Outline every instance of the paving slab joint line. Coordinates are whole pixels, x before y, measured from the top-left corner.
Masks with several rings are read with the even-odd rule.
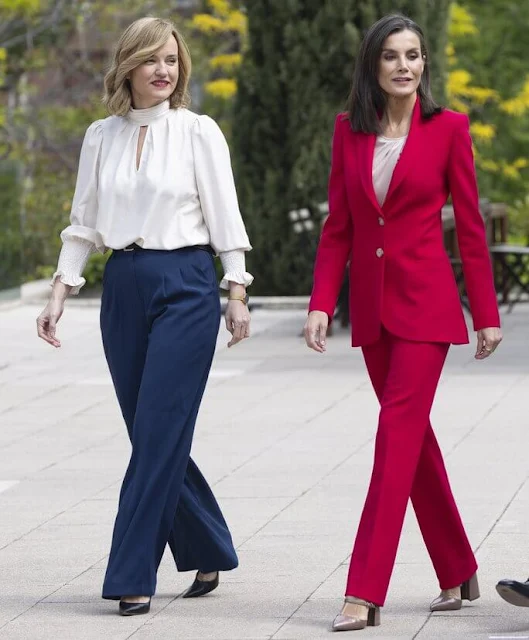
[[[115,433],[105,438],[90,445],[71,454],[61,458],[38,470],[38,474],[49,470],[63,463],[85,453],[89,452],[90,450],[98,448],[115,439],[120,436]]]
[[[527,376],[523,374],[513,382],[487,411],[482,418],[478,419],[469,429],[450,449],[445,455],[445,457],[449,457],[466,439],[472,435],[472,434],[486,417],[491,414],[506,397],[518,383]]]
[[[283,385],[282,387],[275,390],[263,397],[256,399],[255,402],[251,403],[247,406],[243,406],[242,408],[238,410],[232,411],[230,415],[234,417],[249,413],[247,412],[261,403],[268,400],[278,393],[282,393],[291,389],[291,388],[296,387],[296,381],[295,381],[288,385]],[[231,380],[227,379],[223,382],[217,383],[218,385],[223,384]]]
[[[12,544],[21,540],[46,525],[49,524],[62,515],[66,514],[70,510],[74,509],[87,500],[92,499],[111,488],[120,480],[118,478],[95,493],[89,498],[84,497],[78,502],[69,506],[61,512],[57,513],[44,522],[42,522],[31,530],[27,531],[14,540],[11,541],[2,547],[0,547],[0,552]],[[79,574],[76,578],[84,573],[92,567],[91,567]],[[106,554],[99,562],[109,554]],[[105,442],[111,439],[113,438],[108,438]]]
[[[486,541],[511,505],[517,497],[521,491],[527,483],[529,479],[529,475],[527,475],[516,490],[511,498],[498,517],[492,525],[476,549],[476,553],[480,550],[482,546]]]
[[[89,567],[80,573],[71,580],[67,582],[51,592],[41,598],[26,609],[20,613],[0,627],[0,631],[38,605],[44,602],[48,597],[52,596],[66,586],[71,584],[72,580],[76,580],[76,579],[84,574],[88,571],[92,569],[107,556],[105,555]],[[41,525],[33,530],[39,529]],[[19,539],[23,538],[27,533],[22,536]]]
[[[87,407],[86,407],[79,411],[61,419],[59,421],[35,430],[30,433],[31,437],[38,435],[50,429],[51,426],[57,426],[59,427],[69,422],[74,418],[82,416],[85,412],[97,407],[99,404],[103,404],[105,401],[103,400]],[[29,435],[26,433],[17,438],[8,442],[6,446],[10,446],[18,443]],[[12,409],[20,408],[18,406],[12,407],[5,411],[0,413],[0,417],[1,417]],[[39,472],[48,469],[56,463],[52,463],[52,464],[39,470]],[[47,392],[33,399],[37,400],[46,395]],[[66,385],[60,389],[64,389],[72,385]],[[111,437],[117,437],[116,433]],[[82,452],[77,452],[76,455]]]
[[[128,636],[125,640],[129,640],[132,638],[140,631],[144,628],[149,626],[152,621],[156,618],[156,616],[163,612],[174,602],[180,597],[176,596],[170,600],[166,605],[161,607],[158,611],[147,617],[146,619],[144,618],[141,624],[134,630],[132,634]]]
[[[35,396],[29,400],[30,403],[41,399],[49,395],[61,392],[71,386],[70,384],[64,384],[53,388],[53,389],[45,391],[40,394]],[[26,398],[17,404],[13,405],[6,409],[0,412],[2,416],[12,411],[20,408],[29,402]],[[11,365],[7,364],[4,368],[3,366],[2,369],[8,368]]]
[[[105,555],[83,571],[67,582],[41,598],[30,606],[0,627],[1,630],[40,604],[42,604],[46,599],[55,594],[63,588],[71,584],[75,580],[86,573],[91,570],[103,560],[109,556],[106,553]],[[138,631],[149,623],[149,621],[156,617],[160,613],[166,609],[166,608],[179,597],[177,596],[170,600],[165,606],[161,607],[159,611],[155,613],[151,616],[130,635],[126,639],[132,638]]]
[[[247,464],[258,458],[260,456],[268,451],[279,443],[291,436],[291,435],[304,428],[313,421],[309,418],[298,427],[294,427],[283,437],[275,441],[267,447],[249,458],[217,480],[212,486],[214,487],[241,469]],[[265,397],[264,400],[267,400],[272,397],[277,393],[283,393],[284,391],[296,386],[295,382],[286,387],[282,387]],[[242,413],[246,413],[249,408],[242,408],[239,413],[231,414],[236,416]],[[334,406],[332,404],[331,407],[325,409],[316,416],[317,417],[321,415]],[[264,399],[261,399],[257,402],[260,402]]]
[[[243,545],[250,541],[262,531],[266,527],[298,500],[304,496],[318,485],[323,480],[327,478],[344,464],[352,457],[356,455],[374,439],[370,438],[358,446],[355,450],[326,473],[319,478],[316,482],[296,496],[278,512],[274,515],[247,539],[240,543],[237,547],[238,550]]]
[[[211,486],[214,487],[242,469],[248,464],[254,461],[264,454],[268,452],[272,449],[278,444],[285,440],[293,434],[297,432],[300,428],[293,427],[290,431],[281,438],[272,442],[270,445],[261,450],[255,454],[249,457],[214,482]],[[305,422],[304,424],[301,426],[305,426]]]
[[[511,499],[502,511],[480,543],[474,550],[476,554],[481,548],[491,534],[494,529],[523,488],[529,480],[529,474],[522,482],[514,493]],[[433,617],[433,613],[430,613],[424,623],[413,637],[412,640],[418,639],[420,634]],[[487,636],[489,639],[494,638],[506,640],[510,636]],[[518,638],[521,636],[512,636]]]
[[[307,604],[310,599],[316,592],[319,589],[341,568],[341,562],[337,567],[326,576],[320,583],[294,611],[281,625],[274,633],[270,638],[273,640],[281,630],[295,615],[299,611],[303,605]]]
[[[330,411],[339,405],[350,397],[357,390],[355,389],[348,392],[343,396],[336,400],[337,401],[332,402],[315,415],[310,418],[304,423],[305,425],[310,424]]]
[[[424,630],[430,620],[432,616],[431,612],[427,617],[426,619],[417,632],[413,636],[411,640],[415,640],[419,637],[420,633]]]
[[[230,471],[216,481],[212,486],[216,486],[229,477],[246,466],[246,465],[255,460],[272,449],[278,444],[289,438],[292,435],[303,429],[315,419],[323,415],[328,411],[332,409],[336,406],[351,394],[351,392],[334,403],[332,403],[315,416],[306,420],[297,427],[294,426],[291,430],[282,437],[272,442],[271,444],[252,456],[248,458],[239,465],[230,470]],[[283,387],[280,391],[281,392],[285,391]]]

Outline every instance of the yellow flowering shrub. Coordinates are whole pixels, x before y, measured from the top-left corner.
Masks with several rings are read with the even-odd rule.
[[[471,125],[470,130],[473,137],[478,140],[485,143],[490,143],[496,134],[496,129],[494,125],[477,122],[473,122]]]
[[[496,161],[489,159],[482,158],[477,155],[475,160],[479,160],[479,166],[485,171],[492,173],[498,173],[500,169],[499,165]]]
[[[209,14],[195,14],[191,21],[191,26],[196,29],[203,33],[207,34],[218,33],[224,31],[224,22],[219,18]]]
[[[461,69],[455,69],[449,73],[446,88],[449,100],[461,98],[467,98],[480,105],[486,104],[489,100],[496,100],[499,98],[498,93],[494,90],[489,88],[473,86],[471,85],[472,77],[468,71]]]
[[[456,69],[449,72],[446,88],[447,95],[450,100],[459,96],[466,95],[471,79],[471,75],[468,71],[461,69]]]
[[[449,21],[449,27],[448,32],[450,40],[478,34],[478,30],[473,17],[464,7],[453,1],[450,8]]]
[[[502,168],[502,172],[503,176],[509,179],[518,180],[522,177],[518,168],[512,164],[505,163]]]
[[[227,28],[231,31],[237,32],[242,35],[245,35],[247,31],[247,18],[242,12],[238,11],[233,11],[227,19],[226,24]]]
[[[514,168],[520,169],[527,168],[529,165],[529,160],[526,158],[518,158],[513,164]]]
[[[237,84],[234,79],[225,78],[211,81],[205,84],[205,89],[206,93],[213,97],[219,98],[223,100],[229,100],[235,96],[237,89]]]
[[[529,75],[519,95],[513,98],[503,102],[500,105],[501,110],[512,116],[520,116],[529,110]]]
[[[230,14],[231,10],[230,4],[228,0],[208,0],[208,5],[211,9],[213,11],[224,17],[228,16]]]
[[[36,13],[41,7],[41,0],[0,0],[0,13],[11,14],[27,14],[25,15]]]
[[[3,48],[0,47],[0,85],[1,87],[4,83],[6,70],[7,56],[7,51]]]
[[[224,54],[216,56],[210,59],[210,67],[215,70],[220,69],[227,71],[231,71],[238,67],[241,63],[242,59],[242,56],[239,52],[234,54]]]
[[[242,62],[242,52],[245,47],[247,28],[247,19],[245,14],[233,6],[231,0],[207,0],[206,7],[209,12],[195,14],[190,22],[190,27],[201,35],[201,39],[209,56],[208,65],[209,69],[204,86],[205,93],[210,97],[220,100],[222,105],[221,109],[225,109],[227,104],[235,95],[237,91],[235,72]]]

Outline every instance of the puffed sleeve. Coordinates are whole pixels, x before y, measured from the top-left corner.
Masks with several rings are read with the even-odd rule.
[[[468,117],[463,114],[458,114],[457,122],[454,129],[448,165],[448,179],[453,205],[457,236],[465,283],[475,330],[491,327],[500,327],[500,322],[491,261],[487,243],[484,221],[479,210],[479,199]]]
[[[225,271],[221,284],[224,289],[229,287],[229,281],[236,282],[248,286],[253,280],[253,276],[245,271],[244,252],[252,250],[239,208],[231,164],[230,153],[225,137],[216,122],[207,116],[199,116],[195,122],[192,133],[192,139],[197,186],[204,220],[208,228],[212,247],[219,255]]]
[[[64,284],[72,286],[71,294],[77,294],[86,281],[82,275],[90,254],[97,250],[104,250],[96,231],[96,224],[98,204],[97,197],[99,160],[102,142],[102,120],[90,124],[85,134],[80,154],[77,178],[70,216],[70,225],[61,232],[61,239],[63,243],[58,263],[57,269],[52,278],[52,284],[58,276]]]

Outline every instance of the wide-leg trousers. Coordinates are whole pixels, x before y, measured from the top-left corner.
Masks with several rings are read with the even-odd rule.
[[[179,571],[200,570],[206,572],[234,569],[238,562],[229,530],[209,486],[190,457],[194,427],[213,357],[220,319],[218,288],[212,255],[203,249],[190,247],[173,251],[133,250],[114,251],[105,268],[100,320],[105,354],[132,446],[131,456],[121,489],[109,560],[103,587],[103,598],[116,599],[128,595],[151,595],[155,593],[157,569],[168,542]]]
[[[381,406],[375,446],[374,464],[369,489],[360,521],[350,564],[346,590],[346,595],[364,599],[380,606],[384,604],[394,564],[407,505],[410,497],[426,545],[442,589],[456,587],[472,576],[477,570],[477,565],[454,500],[440,450],[430,422],[430,413],[438,383],[450,345],[442,343],[423,343],[403,340],[383,329],[380,341],[362,349],[369,375]]]

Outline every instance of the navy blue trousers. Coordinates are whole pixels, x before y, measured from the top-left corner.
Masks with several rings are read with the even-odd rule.
[[[233,569],[239,564],[229,530],[211,490],[190,455],[194,427],[213,357],[220,320],[220,306],[217,282],[212,255],[205,250],[190,247],[173,251],[116,251],[110,258],[105,269],[100,320],[105,353],[118,399],[132,445],[132,453],[121,489],[109,560],[103,587],[103,598],[116,599],[128,595],[153,595],[156,587],[156,573],[165,548],[169,543],[178,571],[199,570],[205,572]]]

